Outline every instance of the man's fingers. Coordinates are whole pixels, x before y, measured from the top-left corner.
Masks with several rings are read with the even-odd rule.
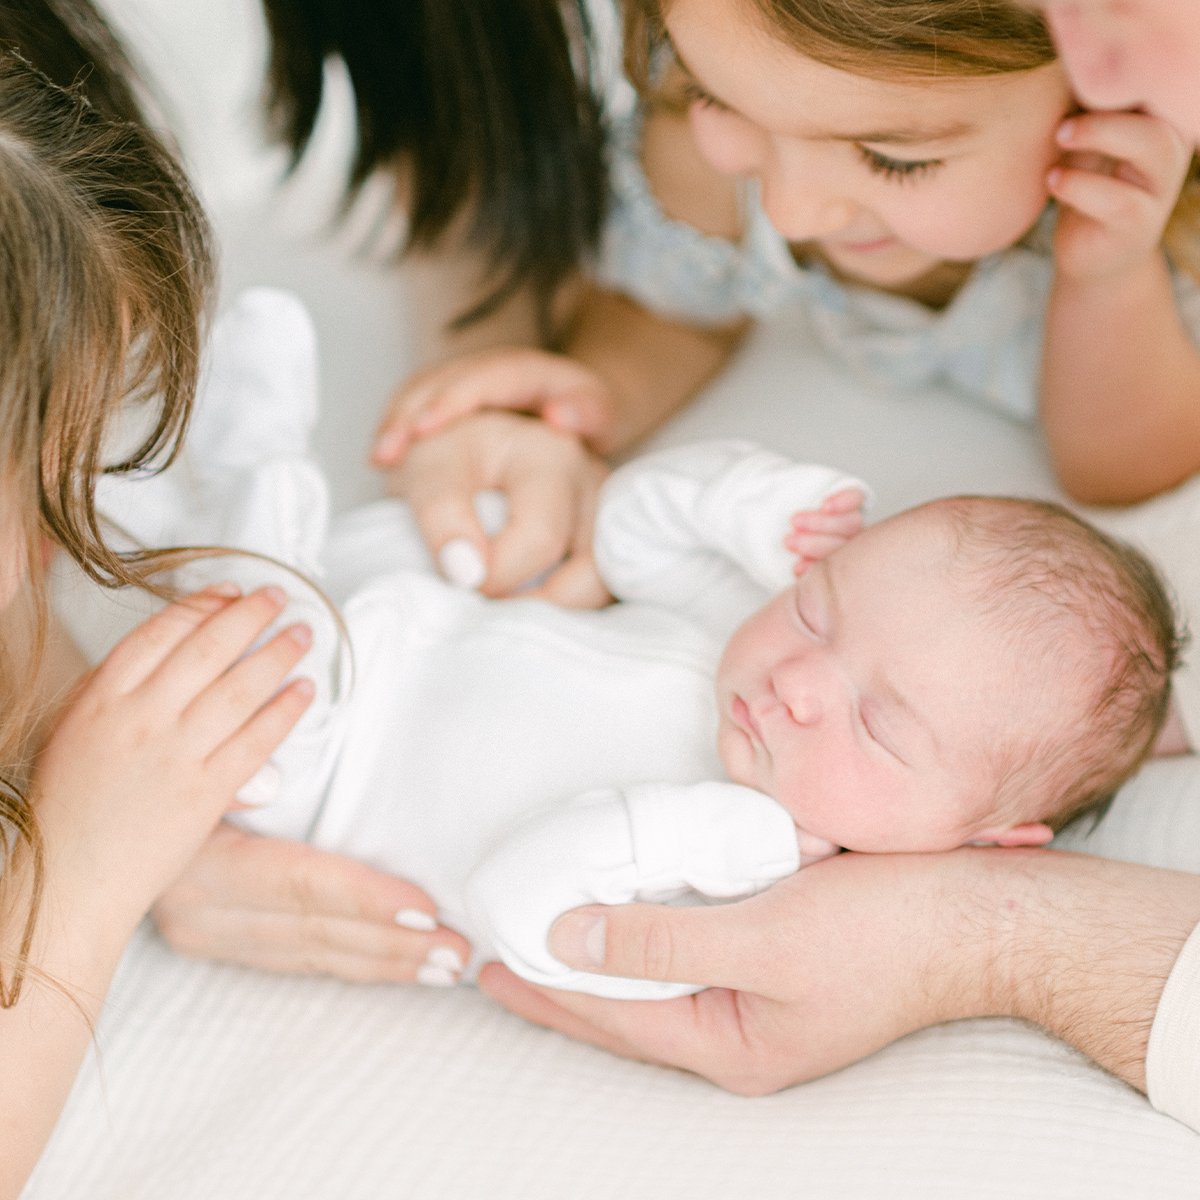
[[[583,970],[605,974],[718,987],[738,988],[770,995],[779,973],[770,942],[770,922],[756,919],[755,909],[768,911],[757,896],[734,904],[699,907],[677,907],[649,904],[586,907],[566,913],[553,924],[548,940],[552,953],[567,965]]]
[[[524,1019],[621,1056],[683,1069],[700,1075],[729,1090],[743,1094],[764,1094],[787,1084],[785,1075],[765,1062],[757,1040],[750,1031],[756,1020],[746,1010],[771,1003],[722,989],[711,989],[692,996],[666,1001],[629,1001],[605,999],[578,993],[555,991],[529,985],[499,964],[487,964],[478,978],[481,990]]]

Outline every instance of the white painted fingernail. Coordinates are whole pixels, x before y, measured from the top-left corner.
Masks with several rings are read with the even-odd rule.
[[[458,976],[454,973],[441,967],[423,965],[416,971],[416,981],[424,986],[447,988],[455,986],[458,981]]]
[[[466,589],[477,589],[486,579],[486,566],[479,551],[469,539],[460,536],[444,544],[438,555],[440,568],[445,578],[455,586]]]
[[[412,930],[422,932],[431,932],[437,929],[437,922],[434,916],[422,910],[407,908],[398,911],[394,916],[394,920],[397,925]]]
[[[465,965],[461,955],[451,947],[443,946],[436,946],[431,948],[426,958],[426,965],[451,971],[457,974],[461,974]]]
[[[271,803],[277,798],[281,789],[281,774],[273,762],[268,761],[255,774],[236,794],[236,800],[246,805],[261,806]]]

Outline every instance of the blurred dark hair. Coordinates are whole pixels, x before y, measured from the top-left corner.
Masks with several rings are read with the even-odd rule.
[[[593,41],[585,0],[263,0],[272,39],[268,102],[275,129],[299,161],[308,146],[321,107],[324,65],[331,56],[343,60],[354,90],[358,140],[345,192],[348,205],[376,169],[393,171],[408,218],[408,246],[436,245],[460,215],[466,217],[468,242],[484,252],[490,269],[481,294],[456,321],[460,326],[488,315],[521,287],[531,287],[545,332],[555,291],[596,244],[604,217],[606,186],[603,121],[589,51]]]
[[[109,119],[140,123],[143,117],[130,82],[136,75],[125,53],[95,8],[86,0],[6,0],[0,7],[0,49],[14,51],[61,88],[79,88],[92,106]]]

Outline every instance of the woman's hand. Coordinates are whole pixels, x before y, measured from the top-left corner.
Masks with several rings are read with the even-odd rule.
[[[388,411],[378,430],[372,453],[372,463],[385,469],[401,463],[415,441],[445,429],[455,421],[481,409],[508,409],[538,415],[551,427],[602,443],[612,416],[613,403],[607,386],[591,369],[566,356],[519,345],[465,354],[414,374],[392,397]]]
[[[1065,153],[1048,177],[1049,191],[1062,207],[1055,237],[1055,264],[1059,276],[1077,283],[1105,282],[1137,267],[1158,254],[1164,232],[1192,160],[1192,150],[1174,128],[1155,116],[1132,112],[1088,112],[1069,117],[1059,128],[1058,141]]]
[[[437,924],[431,899],[415,886],[350,859],[299,843],[256,836],[222,824],[156,905],[152,913],[167,941],[181,953],[285,973],[327,975],[353,982],[416,982],[445,987],[457,981],[470,950],[463,937]]]
[[[523,593],[573,607],[596,607],[608,601],[608,595],[596,572],[591,551],[596,498],[608,468],[573,436],[556,431],[539,419],[513,413],[481,411],[413,444],[404,463],[390,474],[389,490],[408,501],[428,547],[452,582],[478,588],[486,595],[503,598],[524,587]],[[500,532],[489,538],[473,505],[477,492],[499,490],[507,499],[507,518]]]
[[[310,680],[285,681],[312,641],[308,627],[292,625],[251,649],[283,609],[287,597],[277,588],[265,588],[243,597],[234,587],[216,586],[168,606],[127,635],[80,685],[36,762],[33,790],[39,819],[58,879],[83,895],[111,896],[115,885],[135,921],[184,866],[244,785],[259,769],[301,716],[314,694]]]
[[[686,1068],[741,1094],[763,1094],[837,1070],[922,1027],[957,1018],[1006,1014],[1035,1022],[1070,1042],[1126,1081],[1144,1090],[1147,1039],[1160,994],[1180,948],[1200,919],[1200,877],[1056,851],[966,848],[935,855],[837,855],[800,872],[758,895],[733,905],[694,908],[647,905],[578,909],[559,918],[551,932],[550,949],[568,965],[590,971],[710,985],[696,996],[665,1002],[612,1001],[532,987],[494,963],[480,977],[481,987],[518,1015],[621,1055]]]

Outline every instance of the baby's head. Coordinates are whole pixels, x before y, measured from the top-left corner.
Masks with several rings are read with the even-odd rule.
[[[1105,801],[1147,756],[1167,714],[1170,678],[1180,650],[1171,604],[1155,571],[1141,554],[1109,538],[1056,505],[1024,500],[959,497],[917,507],[870,528],[815,565],[740,627],[727,646],[718,671],[719,751],[730,778],[776,797],[802,828],[841,846],[860,851],[936,851],[977,840],[1012,845],[1043,845],[1064,822]]]

